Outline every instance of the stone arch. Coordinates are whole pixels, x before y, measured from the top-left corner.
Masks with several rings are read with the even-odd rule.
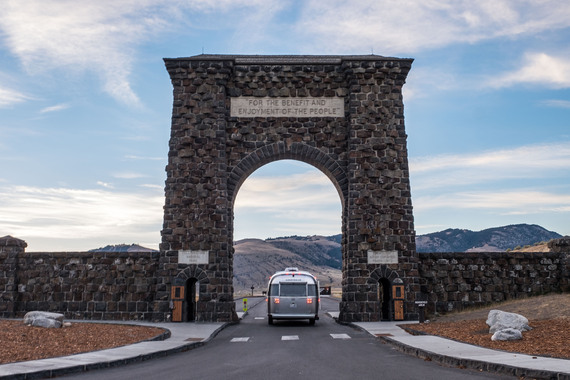
[[[305,144],[298,143],[294,143],[288,146],[285,142],[278,142],[263,146],[253,151],[239,162],[229,174],[228,183],[228,194],[230,199],[234,200],[240,187],[250,174],[262,166],[275,161],[286,159],[298,160],[314,166],[320,170],[330,179],[337,190],[341,199],[343,206],[348,193],[348,180],[345,172],[338,162],[320,150]]]
[[[400,278],[399,274],[395,271],[385,265],[381,265],[373,271],[372,271],[368,279],[367,284],[375,284],[379,282],[383,277],[389,280],[393,285],[395,280]]]
[[[210,282],[207,273],[201,268],[196,265],[191,265],[186,268],[178,273],[176,277],[180,280],[185,282],[187,279],[193,278],[197,279],[202,284],[207,284]]]
[[[408,167],[402,89],[413,60],[375,56],[270,56],[200,55],[195,57],[164,59],[174,90],[165,194],[164,218],[154,310],[158,319],[167,314],[169,288],[177,277],[198,274],[183,271],[194,266],[200,268],[210,283],[205,287],[203,309],[198,311],[199,320],[222,322],[236,320],[233,292],[233,208],[236,195],[243,183],[252,172],[265,164],[282,159],[293,159],[313,165],[327,176],[336,188],[342,203],[342,298],[339,308],[339,321],[350,322],[375,320],[370,309],[374,303],[367,282],[374,271],[386,264],[416,292],[420,290]],[[409,292],[408,302],[414,302],[415,293]]]

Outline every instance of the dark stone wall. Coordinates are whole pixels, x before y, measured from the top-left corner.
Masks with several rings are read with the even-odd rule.
[[[12,317],[14,314],[14,309],[17,301],[18,291],[18,256],[25,252],[27,245],[25,241],[9,236],[0,237],[0,317]]]
[[[428,301],[427,308],[428,313],[441,313],[513,299],[555,292],[570,292],[569,268],[570,264],[570,254],[561,252],[539,253],[521,252],[461,253],[419,253],[420,262],[419,269],[421,280],[421,289],[424,299]]]
[[[77,252],[49,253],[35,252],[25,253],[26,242],[8,236],[0,239],[0,317],[6,318],[21,317],[28,311],[39,310],[64,313],[66,318],[106,320],[166,320],[169,312],[169,307],[157,314],[155,298],[160,288],[160,278],[158,268],[160,253]],[[552,243],[557,252],[543,253],[511,253],[507,252],[479,253],[419,253],[420,299],[428,300],[427,313],[442,313],[507,300],[554,292],[570,292],[570,252],[566,250],[570,239],[564,238]],[[379,280],[386,277],[391,282],[399,278],[397,273],[386,266],[380,266],[367,278],[366,289],[355,296],[361,299],[372,298]],[[206,293],[211,285],[217,286],[218,280],[208,278],[205,271],[195,266],[189,266],[177,276],[183,282],[190,277],[200,280],[200,293]],[[406,315],[417,316],[417,308],[414,302],[406,301]],[[198,303],[199,311],[206,314],[215,312],[211,303]]]
[[[233,295],[233,204],[240,186],[253,171],[270,162],[283,159],[296,159],[315,166],[328,176],[338,191],[342,205],[343,296],[339,318],[345,322],[378,320],[377,283],[369,283],[372,273],[391,273],[392,280],[399,278],[405,283],[408,302],[413,303],[419,287],[404,121],[402,89],[413,60],[373,56],[200,56],[164,60],[173,85],[173,109],[162,237],[156,310],[157,314],[167,312],[171,282],[190,266],[178,263],[178,251],[208,251],[208,264],[195,264],[209,281],[201,289],[198,310],[197,321],[229,321],[235,318]],[[231,117],[230,112],[231,99],[242,96],[283,99],[335,97],[343,100],[345,113],[339,117]],[[397,251],[398,264],[383,265],[367,263],[369,251]]]
[[[159,253],[78,252],[50,253],[31,252],[19,254],[17,259],[18,267],[15,273],[17,278],[16,288],[11,309],[12,313],[4,313],[4,317],[22,317],[27,311],[39,310],[63,313],[66,318],[79,319],[112,320],[151,320],[156,289],[156,273],[158,265]],[[9,305],[3,300],[2,305]]]

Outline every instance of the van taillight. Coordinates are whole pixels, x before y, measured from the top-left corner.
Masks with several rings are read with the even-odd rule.
[[[274,302],[275,304],[279,304],[280,302],[279,298],[274,298]]]
[[[311,298],[307,298],[307,304],[312,304],[313,303],[313,299]]]

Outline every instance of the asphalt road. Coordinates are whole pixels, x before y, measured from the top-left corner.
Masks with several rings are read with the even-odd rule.
[[[190,351],[148,361],[110,369],[106,369],[65,377],[84,379],[169,379],[233,379],[237,380],[284,379],[407,379],[513,379],[490,374],[455,368],[448,368],[401,353],[365,332],[339,324],[325,314],[327,310],[338,311],[338,301],[323,297],[321,317],[313,327],[306,321],[275,321],[273,326],[267,324],[265,301],[250,309],[247,316],[238,324],[224,329],[214,339],[204,346]]]

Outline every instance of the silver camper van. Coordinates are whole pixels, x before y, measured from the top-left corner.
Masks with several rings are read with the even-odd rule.
[[[283,319],[283,320],[308,319],[312,326],[318,318],[320,300],[319,295],[319,284],[315,276],[308,272],[300,271],[296,268],[286,268],[285,271],[281,271],[274,274],[270,279],[268,285],[267,307],[268,309],[268,322],[271,326],[274,320]]]

